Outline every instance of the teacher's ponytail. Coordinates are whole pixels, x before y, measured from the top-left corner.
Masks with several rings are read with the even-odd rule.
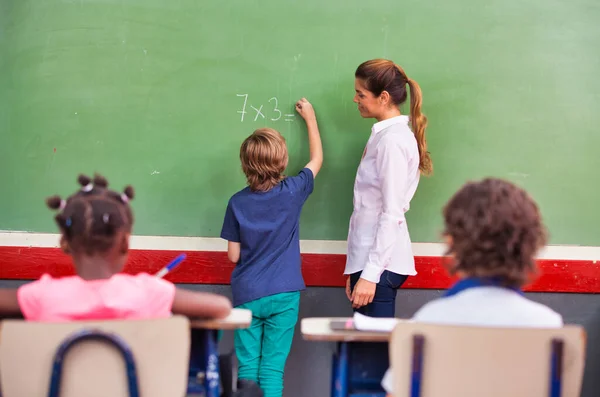
[[[406,77],[407,83],[410,89],[410,119],[412,130],[417,141],[420,158],[419,168],[424,175],[431,175],[433,172],[433,164],[429,153],[427,149],[426,131],[427,123],[428,123],[427,118],[421,111],[422,101],[422,93],[420,87],[416,81],[411,79],[404,75]],[[396,65],[397,69],[403,73],[403,72],[400,66]]]

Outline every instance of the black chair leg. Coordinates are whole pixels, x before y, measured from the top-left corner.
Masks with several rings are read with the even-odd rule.
[[[219,367],[222,390],[222,397],[233,397],[235,392],[237,388],[237,362],[236,357],[233,351],[227,354],[223,354],[219,356]]]

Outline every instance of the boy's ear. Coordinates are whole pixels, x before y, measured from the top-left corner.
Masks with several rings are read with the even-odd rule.
[[[443,266],[450,275],[456,274],[456,270],[455,269],[457,266],[456,259],[454,253],[453,253],[449,256],[444,256],[442,259],[442,264]],[[446,234],[444,234],[443,239],[449,250],[452,247],[453,241],[452,237]]]
[[[447,235],[445,235],[444,238],[444,240],[447,246],[450,247],[452,246],[453,240],[451,236]]]
[[[125,233],[122,235],[121,244],[120,242],[121,248],[120,252],[124,255],[128,253],[129,247],[129,243],[130,233]]]
[[[64,236],[61,236],[60,241],[60,247],[62,251],[66,254],[70,254],[71,252],[71,250],[68,242]]]

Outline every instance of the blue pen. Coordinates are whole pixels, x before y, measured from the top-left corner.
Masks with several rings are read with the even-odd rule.
[[[186,254],[182,253],[173,260],[171,262],[156,273],[155,276],[161,278],[163,277],[176,267],[186,258]]]

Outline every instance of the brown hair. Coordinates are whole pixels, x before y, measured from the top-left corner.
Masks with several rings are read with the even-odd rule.
[[[357,69],[355,73],[355,77],[362,80],[369,91],[378,97],[384,91],[388,92],[394,104],[398,106],[405,102],[407,98],[407,93],[406,84],[410,89],[410,118],[412,130],[417,141],[420,158],[419,168],[423,174],[430,175],[433,171],[433,166],[430,154],[427,150],[427,143],[425,135],[425,131],[427,126],[427,117],[421,112],[422,100],[422,93],[420,88],[416,81],[409,79],[404,71],[400,66],[389,60],[381,59],[374,59],[362,63]]]
[[[108,189],[108,181],[103,177],[97,174],[93,179],[81,174],[77,179],[82,188],[65,200],[57,196],[48,197],[46,201],[49,208],[58,210],[55,220],[61,232],[62,236],[68,244],[71,252],[92,255],[99,253],[105,253],[112,248],[117,241],[120,232],[131,233],[134,218],[129,202],[134,196],[134,191],[131,186],[127,186],[122,194]]]
[[[450,238],[448,253],[454,255],[456,262],[449,270],[452,275],[459,271],[473,277],[495,277],[504,285],[510,287],[522,287],[537,270],[535,259],[536,252],[546,244],[546,233],[539,210],[534,200],[522,189],[509,182],[499,179],[489,178],[482,181],[466,183],[449,201],[443,211],[445,226],[444,235]]]
[[[254,131],[242,144],[240,150],[240,158],[243,171],[246,176],[248,184],[253,191],[267,191],[271,189],[283,179],[283,174],[288,162],[288,154],[285,140],[281,134],[275,130],[270,128],[261,128]]]

